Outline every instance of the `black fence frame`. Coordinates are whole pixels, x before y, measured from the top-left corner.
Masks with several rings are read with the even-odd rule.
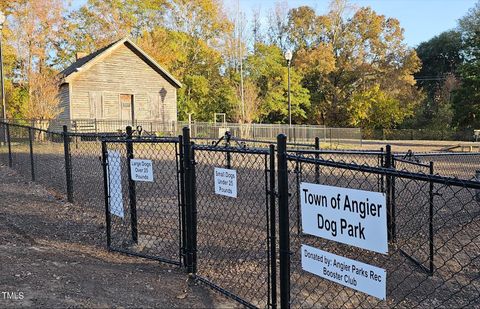
[[[185,221],[185,217],[191,212],[185,210],[186,203],[183,201],[192,195],[184,192],[184,188],[189,188],[183,182],[185,178],[185,174],[188,170],[181,161],[184,160],[181,135],[177,138],[151,138],[133,137],[134,131],[131,127],[127,127],[127,134],[125,139],[109,139],[107,138],[102,140],[102,158],[105,207],[106,226],[107,246],[109,250],[115,251],[135,256],[156,260],[162,262],[179,266],[184,265],[188,265],[189,258],[187,253],[191,251],[187,248],[189,242],[185,239],[191,233],[187,233],[186,227],[194,225],[189,221]],[[137,205],[137,186],[130,176],[132,175],[130,161],[135,158],[134,145],[145,144],[171,144],[175,146],[176,174],[176,183],[178,206],[179,237],[178,242],[178,260],[164,257],[160,252],[158,255],[153,255],[136,252],[135,250],[128,250],[116,247],[112,245],[112,230],[110,204],[109,185],[108,181],[109,177],[108,164],[108,153],[109,145],[116,145],[124,145],[126,150],[125,156],[127,169],[128,197],[130,216],[131,239],[134,244],[138,244],[138,228]]]

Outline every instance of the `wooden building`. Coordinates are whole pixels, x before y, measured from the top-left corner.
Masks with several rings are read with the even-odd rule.
[[[70,125],[75,122],[95,120],[99,123],[117,121],[127,125],[136,121],[150,121],[160,123],[169,123],[177,121],[177,89],[181,87],[181,83],[151,58],[129,39],[122,39],[107,46],[89,55],[77,55],[77,61],[61,72],[60,95],[60,106],[64,111],[57,117],[60,122]]]

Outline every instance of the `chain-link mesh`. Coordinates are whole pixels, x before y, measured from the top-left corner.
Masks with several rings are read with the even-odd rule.
[[[129,175],[129,164],[126,141],[107,141],[108,159],[109,200],[110,216],[110,245],[112,249],[152,258],[175,264],[180,264],[180,246],[181,242],[180,221],[179,184],[178,141],[158,140],[154,142],[135,140],[133,144],[133,158],[151,160],[153,165],[153,182],[132,181]]]
[[[361,165],[372,166],[382,166],[383,162],[383,158],[385,154],[382,150],[378,151],[372,151],[366,150],[362,151],[346,150],[322,150],[324,149],[316,150],[295,150],[289,148],[288,151],[290,154],[297,155],[302,157],[315,159],[326,160],[339,161]]]
[[[103,187],[103,170],[101,158],[102,148],[100,136],[83,135],[79,134],[73,134],[69,136],[70,146],[69,145],[71,159],[73,195],[74,202],[79,205],[91,207],[98,209],[104,209],[105,205]]]
[[[472,307],[480,302],[480,282],[478,277],[479,261],[480,214],[473,187],[475,183],[455,180],[423,174],[409,174],[383,169],[318,160],[304,160],[290,156],[288,163],[289,172],[290,212],[291,290],[291,307],[414,307],[418,308],[443,307]],[[380,173],[392,179],[395,187],[392,194],[395,211],[393,238],[389,245],[389,255],[384,255],[335,242],[302,234],[298,228],[299,220],[299,197],[298,182],[316,183],[316,167],[321,170],[320,184],[372,191],[378,191],[376,174]],[[301,266],[300,247],[303,243],[342,256],[386,269],[387,275],[387,301],[382,301],[303,271]],[[433,273],[429,274],[430,256],[430,246],[433,246]],[[432,243],[429,232],[429,220],[432,220]],[[432,207],[432,217],[429,217],[429,207]]]
[[[433,271],[432,266],[433,261],[430,256],[431,240],[430,224],[433,219],[433,213],[429,210],[433,203],[433,198],[434,190],[433,185],[428,182],[421,182],[413,180],[401,182],[402,186],[397,186],[397,178],[391,177],[394,198],[392,200],[394,210],[395,208],[394,234],[393,236],[398,244],[400,252],[412,261],[429,273]],[[412,172],[423,174],[433,174],[433,166],[412,160],[396,158],[393,164],[397,170]],[[413,195],[412,192],[419,192]],[[413,209],[412,205],[415,205]]]
[[[247,306],[267,307],[270,289],[269,269],[270,265],[269,254],[269,205],[268,190],[269,182],[268,173],[269,153],[265,150],[258,151],[232,148],[196,146],[195,151],[196,192],[197,212],[197,257],[198,261],[197,275],[210,283],[221,288],[223,292],[235,298]],[[237,198],[215,194],[214,185],[215,181],[214,174],[215,168],[232,169],[236,171],[237,183]]]
[[[432,162],[434,163],[434,173],[442,176],[453,177],[466,180],[470,180],[474,178],[477,170],[480,170],[480,153],[476,152],[464,152],[462,153],[448,152],[442,153],[419,153],[399,154],[397,157],[405,158],[425,164]]]
[[[12,168],[14,169],[23,176],[30,180],[31,177],[31,166],[30,153],[29,130],[27,127],[17,126],[10,126],[9,129],[10,143],[12,155]]]
[[[33,132],[33,152],[35,176],[36,181],[64,196],[67,194],[67,184],[65,168],[65,162],[64,139],[63,135],[59,133],[48,132],[34,129]]]

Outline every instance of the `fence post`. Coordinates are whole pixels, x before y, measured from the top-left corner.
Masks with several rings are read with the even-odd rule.
[[[29,142],[30,156],[31,174],[31,180],[34,181],[35,181],[35,172],[34,161],[33,142],[34,137],[33,136],[33,130],[30,126],[28,129],[29,137]]]
[[[187,127],[183,127],[183,145],[184,149],[183,154],[183,160],[185,179],[185,190],[184,195],[186,215],[185,216],[187,237],[186,238],[186,245],[187,271],[190,275],[194,275],[196,272],[196,237],[197,239],[196,218],[195,176],[194,163],[194,155],[190,137],[190,129]]]
[[[269,190],[270,196],[269,194],[270,211],[269,209],[270,217],[270,232],[269,230],[270,238],[270,257],[269,261],[270,265],[271,299],[271,308],[274,309],[277,307],[277,272],[276,274],[277,267],[276,260],[277,262],[276,249],[276,213],[275,209],[276,203],[275,180],[275,146],[270,144],[269,151]]]
[[[130,161],[134,158],[132,137],[133,133],[131,126],[127,126],[126,129],[126,135],[127,133],[126,142],[127,168],[128,172],[128,185],[129,199],[131,222],[131,227],[132,239],[134,243],[138,243],[137,215],[136,202],[136,186],[134,182],[131,177],[131,170]]]
[[[191,154],[190,165],[191,166],[190,173],[190,184],[191,206],[192,219],[191,222],[191,240],[190,245],[191,243],[192,267],[192,273],[196,275],[197,269],[197,224],[196,189],[196,180],[195,157],[195,151],[193,147],[191,147],[191,151],[190,156]]]
[[[387,217],[387,224],[388,236],[388,240],[391,241],[392,237],[392,217],[391,201],[392,185],[391,176],[387,174],[385,178],[386,191],[386,195]],[[386,149],[384,165],[385,168],[390,169],[392,166],[391,146],[390,145],[386,145]]]
[[[318,163],[318,162],[316,162],[315,167],[315,180],[318,185],[320,182],[320,176],[319,178],[320,171],[320,167]],[[320,149],[320,141],[319,137],[315,137],[315,150],[319,151]],[[319,152],[315,153],[315,159],[318,161],[319,159]]]
[[[391,185],[390,197],[391,221],[391,239],[394,243],[396,240],[396,198],[395,200],[396,192],[396,178],[395,176],[391,176],[391,181],[390,179]],[[395,159],[394,158],[393,153],[390,160],[390,164],[393,169],[396,169]]]
[[[230,143],[231,137],[231,133],[232,132],[228,131],[226,132],[225,133],[225,147],[227,147],[226,156],[226,167],[227,169],[231,169],[231,154],[229,149],[231,145]]]
[[[480,202],[480,190],[478,189],[476,189],[476,191],[475,198],[477,202]],[[476,181],[480,182],[480,170],[476,170],[476,172],[475,177]]]
[[[63,131],[62,135],[63,135],[64,148],[65,166],[66,180],[67,198],[68,202],[73,203],[73,188],[72,171],[71,158],[69,140],[68,130],[66,125],[63,126]]]
[[[280,269],[280,304],[281,308],[290,308],[290,246],[289,223],[288,178],[287,146],[286,144],[287,138],[283,133],[277,136],[277,161],[278,183],[278,195],[279,217],[279,247]]]
[[[429,187],[429,275],[432,276],[434,271],[434,265],[433,261],[434,257],[434,232],[433,228],[434,200],[434,183],[430,180]],[[434,174],[434,163],[431,161],[429,165],[429,174],[432,175]]]
[[[385,192],[384,183],[384,176],[383,174],[379,174],[378,176],[379,178],[378,183],[380,192],[384,193]],[[380,149],[379,160],[378,158],[379,167],[384,167],[384,149],[382,146]]]
[[[106,224],[107,244],[107,248],[110,249],[111,243],[111,219],[109,207],[110,197],[109,190],[108,177],[109,179],[108,168],[108,155],[106,143],[105,141],[102,141],[102,158],[103,176],[104,191],[105,211]]]
[[[186,199],[185,170],[185,163],[184,165],[185,159],[184,140],[183,135],[179,135],[179,160],[180,160],[179,164],[180,184],[180,195],[181,217],[181,236],[182,234],[181,254],[183,265],[186,269],[187,265],[187,239],[186,216],[186,204],[185,197]]]
[[[6,123],[6,134],[8,149],[8,153],[9,167],[12,168],[13,166],[13,161],[11,145],[10,125],[9,123],[8,123]]]

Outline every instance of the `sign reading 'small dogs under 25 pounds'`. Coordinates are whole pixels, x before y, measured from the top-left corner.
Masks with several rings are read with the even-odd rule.
[[[384,193],[375,192],[307,183],[301,183],[300,187],[302,228],[304,233],[373,251],[384,254],[388,254],[386,206],[386,198]]]

